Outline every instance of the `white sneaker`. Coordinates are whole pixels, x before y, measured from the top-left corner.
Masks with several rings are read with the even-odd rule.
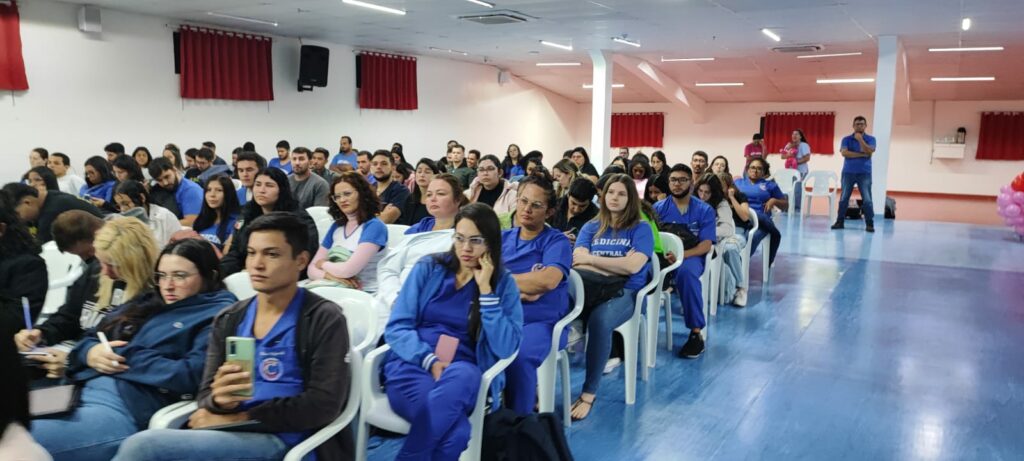
[[[747,290],[744,288],[737,288],[736,294],[732,304],[738,307],[745,307],[747,302]]]
[[[612,358],[608,360],[605,366],[604,370],[604,374],[608,374],[612,372],[622,364],[621,359],[617,358]]]

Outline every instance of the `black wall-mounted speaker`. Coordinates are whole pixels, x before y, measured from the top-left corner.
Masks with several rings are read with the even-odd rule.
[[[315,87],[326,87],[328,79],[329,49],[324,47],[309,45],[302,45],[300,51],[300,64],[298,84],[299,91],[311,90]]]

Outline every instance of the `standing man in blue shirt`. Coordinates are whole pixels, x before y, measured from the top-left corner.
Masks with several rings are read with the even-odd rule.
[[[276,144],[277,157],[270,160],[267,167],[272,167],[280,169],[288,174],[292,174],[293,172],[290,156],[290,143],[286,140],[281,140]]]
[[[189,180],[182,180],[182,174],[176,170],[169,160],[161,157],[153,160],[148,167],[148,171],[156,183],[156,186],[173,195],[177,206],[179,222],[183,226],[191,226],[201,210],[204,199],[203,187]]]
[[[340,148],[339,153],[334,156],[331,162],[330,166],[334,166],[343,163],[349,163],[355,170],[358,166],[357,158],[358,152],[352,149],[352,138],[346,135],[340,138]]]
[[[841,144],[841,153],[844,158],[841,183],[842,193],[839,201],[837,221],[830,228],[835,230],[844,228],[844,221],[854,184],[858,187],[863,203],[861,209],[865,219],[865,232],[874,233],[874,220],[873,203],[871,193],[872,184],[871,169],[871,158],[876,148],[876,141],[874,137],[865,133],[867,122],[864,116],[856,116],[853,123],[854,133],[843,138]]]
[[[704,271],[704,257],[712,249],[716,238],[716,212],[709,205],[691,195],[691,185],[693,173],[690,167],[677,163],[669,172],[669,188],[671,196],[655,203],[653,208],[662,224],[676,224],[684,227],[697,238],[699,243],[695,246],[684,250],[684,255],[674,255],[683,258],[683,263],[676,272],[676,285],[681,301],[685,324],[691,331],[687,341],[677,354],[684,358],[696,358],[704,352],[704,342],[700,332],[706,323],[703,311],[703,300],[700,278]]]

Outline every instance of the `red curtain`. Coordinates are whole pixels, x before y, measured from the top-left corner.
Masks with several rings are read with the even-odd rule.
[[[9,4],[0,4],[0,90],[10,90],[23,91],[29,88],[25,71],[20,34],[20,21],[16,1]]]
[[[1020,137],[1024,130],[1024,112],[984,112],[981,117],[980,133],[976,155],[977,160],[1024,160],[1024,146],[1020,142]]]
[[[801,112],[791,113],[787,112],[779,113],[772,112],[765,115],[765,126],[764,130],[765,152],[777,154],[791,139],[792,132],[796,130],[802,130],[813,153],[822,154],[834,154],[835,150],[835,114],[830,112]]]
[[[664,113],[620,113],[611,115],[611,147],[663,147],[664,127]]]
[[[375,53],[361,53],[360,58],[360,72],[359,107],[365,109],[418,110],[417,75],[417,66],[416,59],[412,57],[390,55]]]
[[[182,27],[180,31],[180,92],[183,99],[216,99],[266,101],[273,100],[272,64],[271,55],[272,42],[269,37],[250,36],[229,32]]]

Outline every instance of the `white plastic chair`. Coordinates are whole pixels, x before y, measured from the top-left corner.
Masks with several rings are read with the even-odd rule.
[[[359,351],[362,356],[369,353],[377,343],[380,333],[380,329],[377,324],[378,313],[377,302],[372,295],[362,291],[339,287],[317,287],[310,290],[314,293],[337,304],[341,307],[351,334],[350,339],[353,348]]]
[[[759,224],[757,214],[752,208],[749,212],[750,219],[752,223],[752,227],[748,232],[745,247],[741,249],[742,265],[742,271],[744,278],[741,285],[745,289],[749,289],[750,275],[750,263],[752,255],[753,242],[753,238],[759,228]],[[770,258],[769,258],[772,235],[768,235],[760,242],[763,249],[763,265],[762,280],[764,284],[768,284],[770,272]]]
[[[709,308],[712,302],[717,302],[717,294],[709,292],[712,286],[717,286],[714,282],[718,280],[714,275],[714,246],[705,256],[705,264],[704,271],[700,277],[702,292],[702,310],[704,314],[706,323],[709,318]],[[673,350],[674,346],[671,299],[667,296],[663,296],[665,310],[666,324],[666,346],[669,351]],[[702,336],[706,339],[708,327],[707,323],[701,331]],[[680,248],[682,248],[682,243],[677,236],[672,235],[678,240]],[[654,366],[655,361],[652,359],[650,366]],[[677,259],[677,264],[681,265],[682,261]],[[665,240],[663,235],[662,239],[664,247]]]
[[[57,311],[65,302],[67,288],[80,278],[84,271],[84,264],[79,256],[69,253],[61,252],[57,247],[55,242],[51,241],[43,245],[41,255],[46,265],[48,280],[48,289],[41,313],[47,315]]]
[[[405,238],[405,231],[411,226],[396,224],[387,224],[388,234],[387,248],[396,248]]]
[[[253,288],[247,271],[242,271],[226,277],[223,281],[227,289],[237,297],[240,300],[251,298],[257,294]]]
[[[569,357],[566,349],[559,349],[561,336],[564,328],[577,318],[582,312],[584,303],[583,281],[575,270],[570,270],[568,284],[570,298],[574,300],[573,309],[555,324],[553,329],[551,347],[547,356],[537,370],[538,396],[539,406],[539,412],[554,412],[556,371],[560,371],[561,375],[563,410],[563,422],[565,427],[571,427],[570,404],[570,388]]]
[[[790,204],[790,209],[793,209],[796,198],[794,192],[798,183],[800,183],[800,174],[798,170],[794,169],[786,168],[777,171],[773,173],[772,178],[777,184],[782,192],[789,198]]]
[[[401,434],[408,434],[411,425],[391,409],[387,396],[383,391],[380,381],[380,370],[387,353],[392,348],[386,344],[373,350],[366,357],[360,385],[362,398],[360,420],[357,428],[356,449],[356,461],[366,461],[370,425]],[[513,362],[518,353],[518,350],[509,357],[500,360],[483,373],[475,407],[470,417],[471,428],[471,436],[468,448],[462,453],[459,459],[463,461],[476,461],[480,459],[480,451],[482,447],[482,432],[488,394],[492,380]]]
[[[723,263],[721,255],[718,252],[716,246],[712,246],[712,248],[705,260],[705,270],[701,277],[703,305],[704,309],[704,313],[706,321],[711,317],[707,316],[717,316],[717,309],[719,302],[719,285]],[[706,339],[706,332],[707,328],[705,327],[702,331]]]
[[[671,306],[670,299],[664,292],[664,287],[669,273],[680,267],[683,261],[684,246],[680,238],[673,234],[666,232],[659,232],[662,245],[665,254],[672,253],[677,257],[676,261],[668,266],[659,270],[659,283],[648,297],[646,320],[647,324],[647,343],[645,357],[645,366],[654,367],[656,363],[656,351],[658,336],[658,326],[663,305],[666,307],[666,321],[671,324]],[[666,332],[669,337],[668,341],[671,345],[671,325],[666,325]]]
[[[814,197],[828,197],[829,205],[829,214],[830,222],[834,222],[837,210],[834,202],[836,201],[836,190],[839,186],[839,181],[835,172],[818,170],[809,172],[803,183],[803,191],[801,208],[801,218],[806,215],[810,215],[811,202]],[[807,185],[810,185],[811,191],[806,190]]]
[[[284,458],[284,461],[300,461],[309,453],[332,438],[347,426],[352,423],[356,416],[361,402],[360,395],[361,389],[359,384],[362,380],[362,356],[358,350],[351,348],[346,360],[349,366],[350,374],[349,395],[341,413],[331,423],[317,431],[302,442],[290,449]],[[183,426],[191,414],[199,408],[195,401],[182,401],[160,409],[150,418],[149,429],[179,428]]]
[[[334,222],[333,217],[329,214],[328,207],[324,206],[314,206],[306,209],[307,212],[314,221],[316,225],[318,233],[318,240],[322,241],[325,237],[328,230]]]

